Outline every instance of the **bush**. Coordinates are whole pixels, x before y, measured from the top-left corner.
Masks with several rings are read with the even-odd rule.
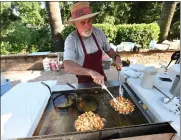
[[[115,25],[107,24],[94,24],[94,26],[103,30],[106,35],[109,42],[114,42],[114,41],[116,37],[116,26]]]
[[[75,27],[73,26],[65,26],[63,31],[62,32],[63,39],[65,40],[70,33],[75,30]]]
[[[154,39],[154,40],[158,40],[159,35],[160,31],[158,24],[154,23],[150,23],[152,24],[128,24],[120,25],[102,24],[94,24],[95,27],[102,29],[105,33],[109,42],[114,44],[117,45],[121,43],[126,41],[133,40],[138,44],[140,44],[144,47],[142,48],[148,48],[150,41]],[[62,32],[64,39],[75,29],[73,26],[66,26]]]
[[[174,23],[171,27],[169,37],[171,39],[180,39],[180,21],[178,21]]]
[[[120,25],[116,26],[117,28],[117,35],[115,41],[115,43],[116,45],[129,40],[131,39],[135,41],[137,44],[141,44],[143,47],[144,48],[148,48],[150,41],[154,39],[154,40],[158,40],[159,35],[160,31],[160,30],[159,26],[155,23],[150,23],[152,24],[136,24],[124,25]]]
[[[107,37],[110,42],[114,41],[114,40],[116,37],[116,29],[114,25],[108,24],[94,24],[95,27],[102,29],[105,33]],[[62,33],[64,40],[65,40],[68,35],[73,31],[75,30],[75,27],[73,26],[66,26],[62,32]]]
[[[25,26],[24,24],[19,21],[15,21],[17,22],[12,22],[7,29],[2,31],[1,54],[11,54],[26,53],[30,53],[36,51],[50,51],[51,49],[51,36],[50,31],[48,27],[39,27],[41,28],[29,27]]]

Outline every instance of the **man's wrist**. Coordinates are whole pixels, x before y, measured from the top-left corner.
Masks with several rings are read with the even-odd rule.
[[[87,68],[87,72],[90,77],[91,75],[93,71],[94,70],[88,69]]]
[[[116,58],[119,57],[120,59],[120,55],[116,54],[114,57],[114,60],[118,59]]]

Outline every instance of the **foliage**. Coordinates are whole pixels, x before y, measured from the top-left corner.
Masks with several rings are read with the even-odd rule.
[[[158,24],[154,23],[150,23],[152,24],[134,24],[122,25],[118,25],[117,28],[117,34],[115,42],[115,44],[120,44],[121,42],[130,41],[128,40],[133,40],[137,43],[142,45],[145,48],[147,48],[149,44],[152,39],[158,40],[159,34],[160,30]]]
[[[40,26],[44,24],[46,22],[44,22],[46,18],[44,19],[45,16],[42,14],[46,14],[46,9],[41,8],[41,6],[39,2],[14,2],[12,3],[14,10],[15,8],[18,14],[19,12],[19,16],[21,17],[23,23],[28,24]]]
[[[170,31],[169,38],[174,39],[180,39],[180,21],[178,21],[174,23],[171,27]]]
[[[14,13],[13,15],[13,9],[11,8],[12,6],[11,2],[1,2],[1,9],[0,7],[1,13],[0,14],[1,18],[0,22],[1,26],[1,30],[3,30],[7,28],[10,23],[19,19],[21,18],[17,17]]]
[[[128,41],[131,39],[135,41],[136,41],[136,43],[143,45],[144,48],[147,48],[149,44],[152,39],[158,40],[158,36],[160,31],[157,23],[152,23],[150,24],[126,24],[120,25],[102,24],[94,24],[95,27],[102,29],[105,33],[107,37],[108,41],[116,45],[120,44],[121,42]],[[64,28],[63,33],[64,38],[65,38],[75,29],[71,26],[68,26]]]
[[[130,15],[131,15],[128,20],[128,24],[134,24],[134,23],[138,24],[143,23],[148,23],[157,22],[159,20],[161,11],[162,9],[162,2],[158,2],[144,1],[136,1],[132,3],[131,4],[130,8],[131,6]]]
[[[108,38],[109,42],[116,44],[116,45],[124,41],[131,39],[135,40],[138,43],[144,45],[145,48],[151,38],[158,39],[159,28],[156,23],[160,17],[161,9],[162,11],[163,2],[151,1],[147,2],[135,1],[90,1],[91,8],[93,12],[100,12],[95,18],[94,26],[95,26],[103,30]],[[1,2],[1,14],[0,12],[1,20],[0,22],[1,26],[1,54],[24,53],[28,53],[34,51],[52,51],[51,43],[52,44],[51,38],[51,34],[48,19],[47,9],[41,6],[46,2],[40,2],[36,1],[32,2],[20,2],[13,1],[9,2]],[[171,40],[176,38],[180,38],[180,3],[178,3],[175,12],[170,30],[169,39]],[[77,1],[59,1],[61,11],[62,21],[69,19],[70,15],[70,6]],[[62,33],[65,40],[68,35],[71,32],[76,29],[72,26],[66,26]]]
[[[23,53],[27,53],[35,51],[47,51],[51,50],[50,44],[51,42],[50,32],[48,28],[46,27],[37,28],[33,27],[28,27],[24,25],[21,21],[18,21],[14,22],[8,26],[8,30],[4,30],[2,33],[1,52],[3,54],[10,54]]]
[[[62,20],[63,22],[69,19],[70,17],[70,8],[73,3],[75,3],[75,1],[64,1],[62,2],[61,0],[60,5]]]
[[[75,30],[75,27],[73,26],[65,26],[63,31],[62,32],[63,39],[65,40],[68,35],[73,31]]]
[[[99,2],[95,1],[97,2],[91,2],[92,11],[95,12],[100,12],[99,15],[96,16],[95,23],[101,23],[118,24],[127,23],[128,20],[130,15],[129,13],[130,11],[130,6],[131,2],[111,2],[109,1]]]
[[[1,2],[1,7],[0,12],[2,13],[7,9],[11,7],[11,2]]]
[[[106,35],[109,42],[114,42],[114,41],[116,37],[116,26],[115,26],[111,24],[94,24],[94,26],[103,30]]]
[[[173,17],[172,24],[170,28],[169,37],[168,37],[170,40],[175,39],[180,39],[180,3],[178,3],[176,7],[176,9]]]

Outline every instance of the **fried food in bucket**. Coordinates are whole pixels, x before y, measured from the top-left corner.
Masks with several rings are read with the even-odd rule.
[[[75,122],[75,127],[77,131],[84,131],[95,130],[102,129],[104,126],[105,119],[100,117],[99,116],[99,115],[92,113],[94,112],[88,111],[90,112],[86,112],[83,114],[81,114]]]
[[[113,100],[113,98],[110,102],[110,104],[115,110],[116,111],[117,111],[121,114],[128,114],[134,111],[134,104],[129,100],[123,97],[118,96],[119,97],[116,97],[117,102],[118,100],[118,104],[116,104]]]

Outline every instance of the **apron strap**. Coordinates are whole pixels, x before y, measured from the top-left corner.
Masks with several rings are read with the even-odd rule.
[[[94,34],[92,33],[93,38],[98,48],[99,51],[100,49],[100,47]]]
[[[87,53],[85,47],[85,46],[80,35],[78,31],[77,31],[79,38],[81,42],[82,47],[85,55],[87,55]]]
[[[81,37],[78,31],[77,31],[79,38],[81,42],[81,44],[83,48],[84,53],[86,56],[87,53],[85,47],[85,46]],[[96,38],[94,34],[92,32],[92,36],[95,42],[98,49],[99,50],[101,50]]]

